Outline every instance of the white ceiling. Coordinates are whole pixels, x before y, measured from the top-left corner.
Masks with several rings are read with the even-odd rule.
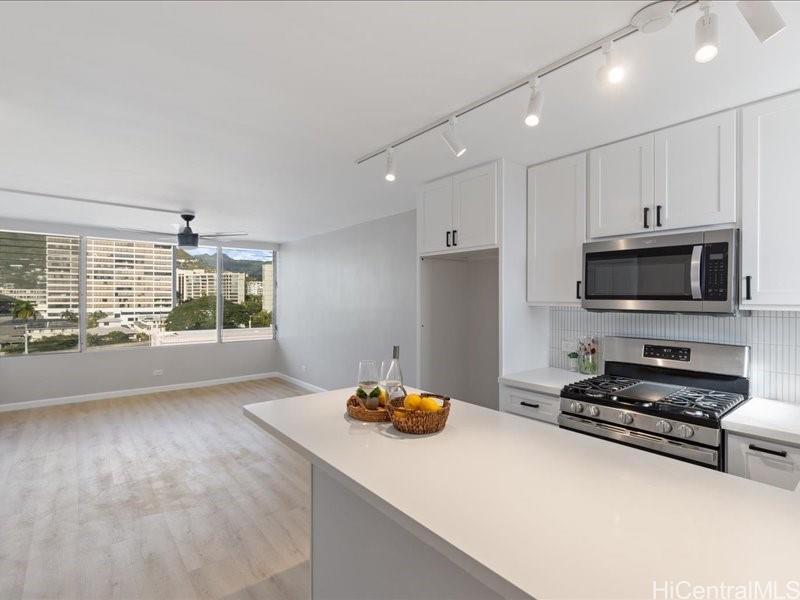
[[[0,8],[0,187],[198,212],[198,230],[247,230],[255,240],[287,241],[412,209],[418,183],[502,156],[526,165],[788,90],[800,87],[800,2],[777,2],[789,28],[762,47],[730,1],[714,3],[720,18],[721,52],[716,61],[702,66],[691,61],[693,26],[699,12],[693,7],[679,14],[670,28],[650,36],[635,34],[616,45],[629,65],[629,79],[616,90],[601,89],[594,77],[599,55],[578,62],[542,80],[546,97],[542,125],[531,130],[520,123],[528,95],[522,89],[461,119],[458,127],[470,150],[456,160],[435,133],[402,146],[397,152],[398,182],[384,182],[382,157],[356,167],[353,159],[625,25],[642,2],[289,2],[285,3],[173,2],[1,3]],[[126,209],[103,208],[50,199],[0,194],[0,216],[85,224],[170,229],[172,216]]]

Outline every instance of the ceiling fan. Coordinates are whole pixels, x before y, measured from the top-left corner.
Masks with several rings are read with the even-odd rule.
[[[191,213],[183,213],[179,216],[185,221],[185,225],[176,225],[177,232],[150,231],[138,229],[116,228],[120,230],[157,235],[172,242],[177,236],[177,246],[183,248],[193,248],[198,247],[200,240],[221,240],[223,238],[247,236],[248,234],[244,232],[217,232],[205,234],[199,234],[194,232],[189,224],[195,219],[195,215]]]

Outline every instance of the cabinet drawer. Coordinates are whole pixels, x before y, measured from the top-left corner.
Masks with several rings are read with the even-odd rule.
[[[800,482],[800,447],[728,433],[727,438],[727,472],[736,475],[789,490],[794,490]]]
[[[503,386],[501,390],[501,400],[503,410],[519,415],[551,423],[556,425],[560,406],[560,398],[510,387]]]

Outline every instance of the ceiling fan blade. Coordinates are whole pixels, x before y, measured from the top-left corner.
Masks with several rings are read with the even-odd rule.
[[[244,232],[214,232],[216,233],[203,234],[199,236],[202,238],[209,238],[230,237],[247,236],[248,234]]]
[[[157,231],[138,229],[133,228],[117,227],[112,227],[110,228],[116,231],[124,231],[128,232],[141,233],[160,236],[172,239],[176,234],[172,232]]]

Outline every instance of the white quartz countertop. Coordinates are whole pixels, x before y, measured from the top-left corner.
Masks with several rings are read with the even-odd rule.
[[[347,419],[344,407],[351,388],[248,405],[243,409],[248,417],[374,505],[385,514],[459,564],[472,564],[540,600],[551,598],[653,598],[653,584],[687,581],[694,585],[746,585],[754,581],[782,586],[800,577],[800,494],[769,486],[526,419],[453,400],[448,426],[438,435],[417,437],[401,434],[387,424],[365,424]]]
[[[558,396],[565,385],[587,378],[592,376],[572,371],[550,367],[546,367],[500,376],[499,383],[540,393]]]
[[[730,432],[755,436],[800,446],[800,406],[784,402],[759,398],[752,398],[723,418],[721,427]]]

